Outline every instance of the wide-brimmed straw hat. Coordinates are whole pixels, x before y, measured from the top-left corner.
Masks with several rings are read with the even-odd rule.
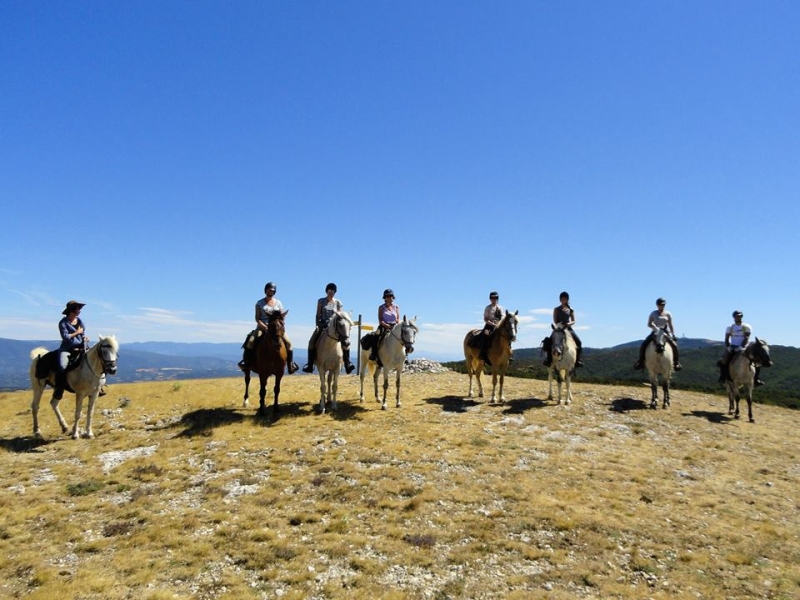
[[[74,300],[70,300],[66,305],[65,309],[62,312],[63,315],[67,316],[70,312],[81,309],[85,306],[85,303],[81,303]]]

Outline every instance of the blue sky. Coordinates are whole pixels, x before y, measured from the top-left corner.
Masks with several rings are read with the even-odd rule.
[[[315,301],[333,280],[346,307],[373,324],[384,287],[393,287],[402,312],[419,318],[418,357],[459,358],[464,332],[479,325],[489,291],[499,290],[502,305],[521,314],[518,348],[539,345],[562,290],[570,291],[584,345],[601,348],[642,338],[656,297],[666,296],[680,336],[721,339],[733,309],[741,309],[756,334],[773,344],[800,345],[800,325],[792,320],[799,296],[797,224],[800,220],[800,4],[793,2],[306,2],[250,1],[34,2],[12,0],[0,4],[0,193],[3,210],[0,262],[0,338],[56,339],[56,324],[67,299],[81,300],[90,335],[115,333],[121,341],[240,341],[252,325],[254,303],[271,279],[289,310],[289,332],[296,345],[305,345],[313,325]]]

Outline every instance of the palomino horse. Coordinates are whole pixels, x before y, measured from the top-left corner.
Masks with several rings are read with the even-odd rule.
[[[756,338],[754,343],[749,344],[744,350],[736,353],[729,362],[729,370],[730,378],[728,382],[729,408],[729,414],[734,414],[735,419],[739,418],[739,411],[740,389],[745,388],[748,407],[748,416],[751,423],[755,423],[752,410],[752,395],[756,366],[770,367],[773,363],[770,357],[768,342]]]
[[[92,419],[95,403],[102,386],[105,384],[106,374],[112,375],[116,373],[119,347],[114,335],[106,337],[100,336],[99,342],[85,352],[78,365],[67,373],[67,384],[76,395],[75,421],[70,435],[74,440],[79,438],[79,422],[84,398],[89,398],[85,430],[83,436],[90,439],[94,437],[92,429]],[[38,419],[38,413],[41,397],[47,384],[55,385],[55,374],[52,370],[46,373],[37,373],[37,365],[48,353],[47,349],[39,347],[33,350],[30,355],[32,362],[30,368],[30,376],[33,394],[31,406],[33,418],[33,433],[35,438],[43,440]],[[53,398],[50,403],[55,413],[63,433],[67,432],[68,426],[59,409],[59,400]],[[58,359],[57,351],[50,353],[49,360],[53,366]]]
[[[505,399],[503,391],[504,378],[511,356],[511,345],[516,339],[518,324],[518,310],[511,314],[507,309],[491,337],[487,351],[487,355],[491,364],[493,390],[490,403],[495,403],[498,397],[497,385],[499,380],[499,400],[501,404]],[[479,392],[478,397],[484,397],[481,376],[484,369],[484,362],[480,357],[480,349],[468,345],[473,335],[479,334],[480,330],[472,330],[466,335],[463,346],[467,371],[469,378],[469,390],[468,397],[473,397],[473,374],[476,378]]]
[[[564,404],[568,405],[572,403],[571,386],[571,378],[575,368],[577,353],[577,347],[571,332],[563,323],[551,326],[553,330],[550,338],[552,361],[548,371],[548,381],[549,387],[548,400],[553,401],[553,382],[554,376],[557,381],[558,399],[558,404],[562,404],[562,382],[566,382],[566,395]]]
[[[657,409],[657,393],[660,374],[662,379],[663,397],[662,408],[666,409],[670,404],[670,381],[673,370],[673,351],[668,339],[669,334],[665,328],[654,328],[653,338],[645,350],[645,365],[649,375],[651,387],[651,409]]]
[[[319,409],[321,414],[325,413],[327,403],[334,412],[337,408],[337,401],[338,379],[343,363],[343,348],[349,347],[350,343],[349,337],[353,321],[346,312],[338,311],[331,317],[325,330],[321,333],[317,342],[315,363],[320,377],[320,398]]]
[[[245,387],[243,406],[248,407],[250,371],[258,373],[260,382],[260,388],[259,392],[260,402],[257,412],[258,416],[264,416],[266,412],[265,398],[267,381],[270,376],[274,376],[274,388],[273,417],[277,415],[281,381],[287,364],[287,353],[283,337],[285,331],[284,314],[275,313],[270,319],[267,330],[257,342],[252,363],[248,369],[244,371]]]
[[[389,384],[388,380],[390,370],[396,370],[396,407],[400,407],[401,376],[406,356],[412,352],[418,330],[416,323],[416,317],[409,321],[404,314],[402,321],[387,332],[378,350],[378,355],[381,365],[369,360],[369,351],[361,348],[360,395],[360,400],[364,402],[364,379],[369,367],[373,372],[374,388],[376,401],[380,402],[382,410],[387,410],[386,399]],[[381,370],[383,371],[383,396],[379,398],[378,385],[378,380]]]

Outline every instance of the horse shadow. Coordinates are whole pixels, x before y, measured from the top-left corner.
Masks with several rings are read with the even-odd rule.
[[[482,404],[471,398],[466,398],[459,396],[448,395],[450,396],[446,396],[433,398],[427,398],[423,400],[427,403],[440,406],[444,412],[459,413],[466,413],[468,409],[473,408]]]
[[[326,414],[329,414],[335,421],[345,421],[359,418],[363,414],[369,412],[369,410],[363,406],[340,401],[337,404],[337,410],[326,409]],[[318,404],[314,411],[318,412]]]
[[[173,427],[186,427],[175,437],[183,437],[210,436],[212,432],[215,428],[226,426],[242,422],[246,417],[235,410],[228,408],[202,408],[184,414],[178,424],[173,425]]]
[[[518,399],[513,399],[504,402],[505,409],[503,410],[503,414],[512,415],[516,415],[523,414],[528,411],[534,409],[540,409],[545,407],[549,404],[545,401],[537,398],[522,398]]]
[[[628,397],[614,398],[610,404],[610,410],[616,412],[628,412],[636,410],[650,410],[648,402]]]
[[[710,422],[720,424],[727,424],[731,422],[731,418],[723,413],[715,411],[693,410],[693,411],[682,413],[682,416],[691,417],[704,418]]]
[[[0,449],[14,453],[39,453],[43,452],[42,447],[58,441],[58,438],[49,440],[39,439],[32,436],[27,436],[4,439],[0,439]]]

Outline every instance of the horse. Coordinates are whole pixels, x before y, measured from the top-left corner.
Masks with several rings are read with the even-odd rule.
[[[577,347],[571,332],[563,323],[551,324],[552,331],[550,339],[552,361],[548,369],[548,382],[549,386],[548,401],[553,401],[553,382],[554,376],[557,381],[558,397],[558,405],[562,404],[562,382],[566,381],[566,396],[564,404],[568,405],[572,403],[571,386],[571,378],[574,371],[577,358]]]
[[[327,328],[320,334],[316,347],[316,358],[315,362],[320,378],[320,398],[319,409],[321,414],[325,413],[327,403],[334,412],[337,408],[337,401],[338,379],[343,363],[343,349],[350,345],[349,337],[351,328],[353,324],[352,320],[346,312],[338,311],[330,318]]]
[[[770,357],[768,342],[756,338],[754,342],[750,344],[742,351],[737,352],[731,359],[729,363],[729,379],[727,383],[729,400],[729,414],[734,414],[735,419],[739,418],[739,412],[740,388],[745,388],[748,407],[749,422],[755,423],[752,410],[752,395],[756,366],[770,367],[773,363]]]
[[[497,391],[498,377],[499,379],[499,399],[500,403],[505,401],[503,390],[505,376],[511,356],[511,345],[516,339],[518,324],[518,311],[511,313],[506,310],[490,339],[487,351],[492,373],[492,383],[493,387],[490,403],[495,403],[498,396]],[[480,397],[484,397],[481,379],[481,375],[484,369],[484,362],[480,357],[480,348],[472,347],[469,343],[474,335],[480,334],[480,330],[471,330],[465,337],[463,346],[467,371],[469,378],[469,388],[468,397],[473,398],[473,374],[477,381]]]
[[[396,408],[400,407],[401,376],[406,356],[412,352],[418,330],[416,323],[416,316],[410,320],[404,315],[402,321],[387,332],[377,351],[381,366],[369,359],[370,350],[361,349],[360,392],[360,401],[364,402],[364,379],[369,368],[373,371],[374,388],[376,401],[381,403],[381,410],[387,410],[386,399],[388,388],[389,371],[393,369],[396,371]],[[383,387],[383,396],[379,398],[378,387],[378,378],[382,370],[384,374]]]
[[[248,396],[251,370],[259,375],[260,385],[259,395],[260,401],[257,415],[262,416],[266,415],[265,399],[267,382],[270,376],[274,376],[274,388],[273,417],[277,415],[281,381],[287,364],[287,352],[283,337],[285,330],[284,313],[274,313],[270,319],[267,330],[257,342],[252,363],[244,372],[245,388],[243,407],[248,407]]]
[[[105,383],[107,374],[114,375],[117,370],[117,359],[119,346],[114,335],[106,337],[100,335],[99,342],[84,352],[76,367],[67,371],[67,383],[76,396],[75,420],[70,436],[74,439],[79,439],[79,423],[84,397],[89,399],[85,430],[83,436],[90,439],[94,438],[92,427],[92,420],[95,403],[102,387]],[[33,434],[36,439],[43,439],[38,420],[38,414],[41,397],[47,384],[55,387],[55,372],[49,368],[47,373],[37,373],[37,367],[44,357],[49,356],[46,360],[53,366],[58,359],[58,351],[50,352],[45,348],[39,347],[31,351],[30,377],[33,395],[31,405],[33,420]],[[50,403],[55,413],[63,433],[68,432],[68,426],[59,409],[60,400],[53,398]]]
[[[669,334],[665,327],[661,328],[653,327],[654,333],[653,338],[645,350],[645,365],[649,375],[651,387],[651,409],[658,409],[657,394],[660,374],[662,380],[661,385],[663,389],[662,409],[666,409],[670,404],[670,381],[673,370],[673,351],[668,339]]]

